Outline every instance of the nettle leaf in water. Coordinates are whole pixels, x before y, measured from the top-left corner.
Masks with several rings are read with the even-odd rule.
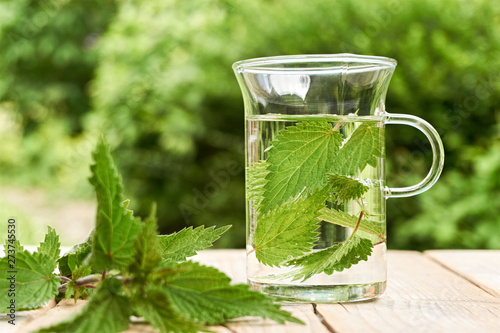
[[[286,277],[292,277],[292,281],[301,279],[306,280],[316,274],[323,273],[330,275],[335,271],[340,272],[362,261],[366,261],[371,254],[373,246],[371,241],[353,234],[349,239],[344,242],[325,249],[314,252],[299,258],[288,261],[286,265],[292,265],[298,268],[286,274]]]
[[[357,227],[359,231],[361,231],[377,236],[381,240],[385,240],[385,230],[381,223],[374,222],[368,219],[362,218],[360,221],[358,216],[351,215],[347,213],[334,209],[327,208],[323,208],[320,212],[318,219],[327,222],[342,226],[347,227],[354,229]]]
[[[265,192],[262,201],[259,206],[260,213],[266,213],[288,201],[304,191],[309,195],[323,188],[326,184],[325,174],[332,171],[332,162],[339,151],[339,147],[343,140],[342,135],[333,129],[332,125],[328,121],[317,122],[301,122],[294,126],[290,126],[281,132],[271,144],[266,162],[268,173],[265,178],[267,182],[263,187]]]
[[[271,266],[278,266],[284,261],[291,256],[299,256],[313,249],[314,243],[318,234],[316,230],[319,226],[319,220],[315,219],[319,216],[319,211],[325,207],[325,195],[326,191],[322,190],[313,195],[309,195],[304,199],[299,197],[292,202],[260,216],[253,237],[253,245],[257,259],[262,263]]]
[[[382,157],[383,152],[381,151],[383,136],[383,127],[377,127],[375,122],[372,124],[363,124],[358,127],[345,143],[340,150],[334,162],[334,169],[336,174],[354,176],[363,170],[368,164],[376,168],[377,162],[377,157]]]
[[[266,177],[269,172],[267,169],[267,165],[264,161],[259,163],[253,163],[251,166],[247,168],[246,174],[247,200],[255,200],[254,206],[259,206],[263,199],[265,190],[264,187],[268,181]]]
[[[376,166],[379,157],[382,157],[383,129],[374,122],[362,124],[345,140],[337,129],[342,126],[333,127],[328,121],[300,122],[295,126],[290,126],[281,132],[271,144],[267,160],[253,165],[247,171],[247,191],[249,200],[253,200],[258,215],[252,242],[257,259],[262,263],[271,266],[295,265],[296,269],[285,277],[305,280],[316,274],[323,273],[330,274],[347,269],[363,260],[367,260],[371,253],[373,245],[371,240],[363,237],[373,237],[364,233],[354,234],[359,230],[373,235],[384,241],[385,230],[381,226],[367,219],[363,219],[363,210],[358,218],[338,210],[324,207],[326,201],[341,205],[360,199],[372,187],[364,181],[353,178],[362,172],[367,165]],[[316,230],[321,220],[354,229],[353,233],[347,241],[316,252],[311,252],[318,234]]]
[[[364,195],[370,188],[359,181],[350,177],[336,174],[327,174],[328,182],[331,186],[331,196],[332,202],[335,202],[339,204],[346,203],[352,200],[360,198]]]

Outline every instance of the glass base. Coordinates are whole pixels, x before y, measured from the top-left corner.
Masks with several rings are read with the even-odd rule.
[[[251,289],[259,291],[270,296],[277,297],[281,301],[312,303],[326,303],[349,302],[368,300],[379,296],[386,290],[386,281],[364,284],[338,285],[317,285],[319,286],[311,285],[308,286],[294,285],[272,284],[256,282],[248,280]]]

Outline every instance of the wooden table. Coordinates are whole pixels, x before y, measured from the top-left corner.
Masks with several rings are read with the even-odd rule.
[[[236,320],[224,326],[212,327],[214,331],[222,333],[277,333],[282,332],[313,333],[382,332],[386,333],[433,332],[500,332],[500,251],[476,250],[435,250],[422,253],[411,251],[388,251],[388,289],[380,298],[366,302],[335,304],[299,304],[282,306],[305,322],[306,326],[294,324],[279,325],[271,321],[249,318]],[[245,254],[243,250],[206,250],[192,259],[202,263],[216,267],[232,277],[234,283],[245,283]],[[77,311],[85,302],[80,300],[76,306],[73,302],[64,301],[56,306],[50,304],[46,308],[25,313],[26,320],[18,327],[17,332],[28,332],[43,325],[59,320],[66,315]],[[128,332],[154,332],[149,326],[134,324]],[[4,327],[0,327],[0,332],[7,332]]]

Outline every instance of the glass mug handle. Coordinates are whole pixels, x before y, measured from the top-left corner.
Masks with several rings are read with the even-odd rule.
[[[385,197],[388,198],[407,197],[416,195],[424,192],[433,186],[438,179],[443,169],[444,163],[444,148],[440,136],[433,126],[426,121],[416,116],[405,114],[396,114],[386,113],[385,124],[399,124],[408,125],[416,128],[422,132],[427,138],[431,145],[433,156],[433,161],[429,172],[423,180],[417,184],[412,186],[397,188],[393,188],[385,187]]]

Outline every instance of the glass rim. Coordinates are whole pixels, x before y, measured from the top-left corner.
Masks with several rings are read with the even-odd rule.
[[[385,69],[394,69],[397,64],[397,60],[390,58],[381,56],[361,55],[344,53],[338,54],[316,54],[294,55],[286,55],[267,57],[252,58],[235,62],[232,66],[233,70],[238,73],[247,72],[258,74],[275,73],[286,74],[288,73],[293,74],[314,73],[337,72],[350,69],[358,69],[355,71],[367,71]],[[328,63],[332,63],[332,66],[315,67],[311,66],[315,63]],[[277,67],[284,64],[302,64],[305,66],[299,67]],[[347,67],[345,66],[339,66],[339,63],[351,64],[353,65],[358,64],[358,66]]]

